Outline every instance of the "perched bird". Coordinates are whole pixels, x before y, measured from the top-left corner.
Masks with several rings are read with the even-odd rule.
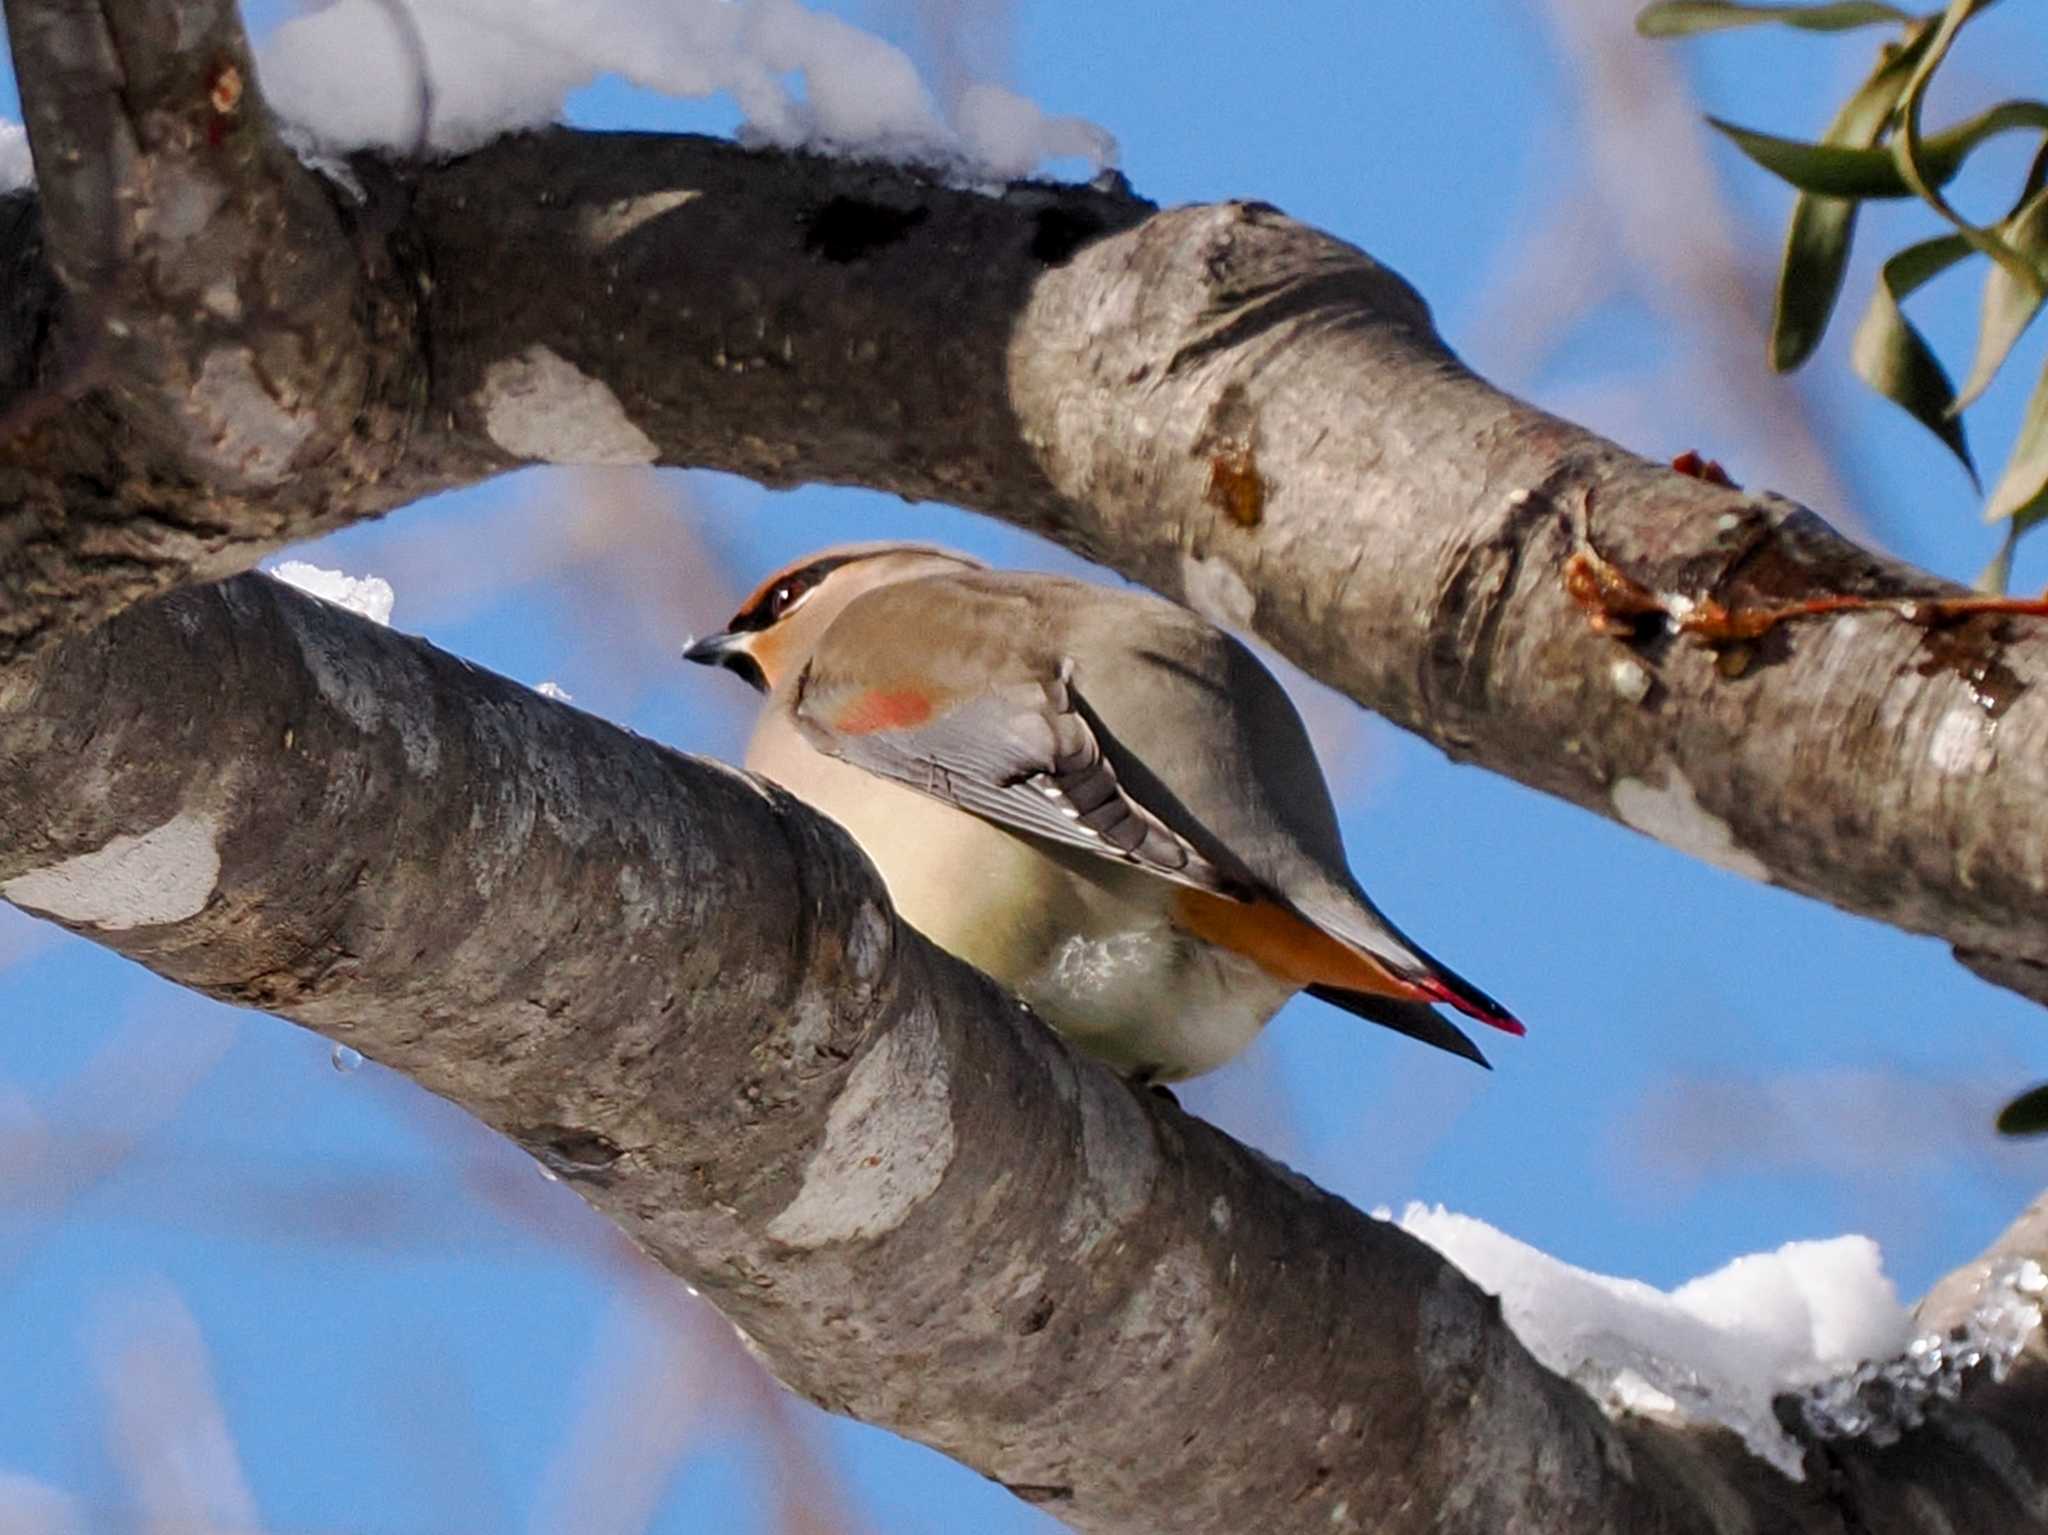
[[[878,543],[827,551],[770,577],[722,632],[689,645],[687,659],[728,667],[768,696],[745,762],[845,827],[878,868],[902,917],[936,943],[1002,982],[1080,1047],[1140,1082],[1171,1082],[1212,1069],[1240,1052],[1297,990],[1484,1065],[1484,1056],[1432,1003],[1519,1035],[1523,1027],[1499,1005],[1413,945],[1372,905],[1347,869],[1332,801],[1300,717],[1275,679],[1244,645],[1183,608],[1156,597],[1040,574],[994,571],[968,556],[914,544]]]

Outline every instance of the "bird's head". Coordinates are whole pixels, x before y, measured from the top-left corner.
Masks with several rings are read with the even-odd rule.
[[[927,544],[878,542],[843,546],[806,557],[769,577],[744,601],[724,631],[692,642],[682,653],[686,660],[729,668],[760,691],[771,692],[782,680],[799,672],[834,619],[857,597],[878,587],[930,575],[984,568],[983,561]]]

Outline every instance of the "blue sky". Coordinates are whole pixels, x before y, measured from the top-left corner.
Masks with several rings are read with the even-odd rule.
[[[0,1192],[0,1468],[74,1496],[93,1531],[129,1529],[151,1496],[148,1391],[219,1405],[213,1486],[240,1476],[265,1530],[393,1535],[551,1527],[549,1508],[580,1507],[591,1529],[796,1529],[775,1495],[813,1499],[827,1527],[899,1532],[1046,1530],[1043,1517],[927,1451],[763,1394],[726,1330],[641,1270],[612,1232],[517,1152],[373,1064],[338,1072],[323,1041],[276,1020],[215,1007],[5,910],[0,919]],[[1906,1297],[1984,1244],[2048,1179],[2048,1149],[1997,1144],[1988,1123],[1999,1097],[2048,1073],[2048,1018],[1957,968],[1942,948],[1691,862],[1619,827],[1443,757],[1293,678],[1330,761],[1355,867],[1396,920],[1528,1020],[1528,1040],[1499,1042],[1490,1076],[1305,1001],[1288,1008],[1244,1060],[1183,1092],[1183,1102],[1363,1205],[1440,1200],[1578,1264],[1667,1285],[1789,1239],[1868,1232]],[[1162,8],[1022,0],[976,47],[1031,98],[1111,128],[1137,190],[1164,203],[1255,196],[1365,246],[1424,290],[1450,343],[1479,370],[1654,457],[1695,447],[1942,573],[1969,580],[1994,548],[1965,479],[1923,433],[1848,377],[1845,346],[1881,241],[1934,232],[1909,209],[1871,220],[1840,318],[1799,392],[1754,370],[1734,397],[1705,357],[1728,315],[1679,300],[1628,262],[1622,220],[1585,150],[1586,51],[1560,42],[1544,5],[1298,3],[1271,20],[1218,0]],[[965,515],[837,489],[773,494],[718,476],[667,476],[651,487],[533,472],[295,551],[315,562],[394,580],[397,626],[684,748],[737,756],[749,697],[729,679],[675,661],[682,636],[720,623],[735,590],[792,555],[835,539],[900,534],[957,543],[1004,563],[1074,568],[1060,551]],[[1816,131],[1874,43],[1769,34],[1637,48],[1635,70],[1680,66],[1706,109],[1785,132]],[[2000,7],[1968,42],[1932,115],[2040,87],[2020,66],[2048,56],[2040,7]],[[1680,242],[1721,234],[1750,268],[1768,273],[1788,197],[1729,153],[1707,147],[1726,211],[1697,206]],[[571,103],[577,122],[727,130],[730,102],[673,104],[602,82]],[[1993,473],[2043,349],[2033,336],[1973,425]],[[1784,418],[1796,407],[1831,451],[1832,491],[1786,457]],[[2025,154],[1999,145],[1958,195],[1985,214]],[[1963,281],[1930,294],[1929,324],[1960,346],[1975,300]],[[847,13],[916,43],[909,0]],[[596,602],[650,559],[699,563]],[[609,1526],[577,1489],[599,1462]],[[632,500],[634,517],[581,520],[603,498]],[[2029,553],[2020,583],[2048,579],[2048,552]]]

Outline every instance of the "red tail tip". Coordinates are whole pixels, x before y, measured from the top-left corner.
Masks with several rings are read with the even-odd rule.
[[[1461,1013],[1511,1035],[1521,1037],[1526,1035],[1526,1028],[1520,1021],[1491,999],[1473,989],[1457,989],[1441,977],[1429,976],[1412,982],[1430,1001],[1449,1005]]]

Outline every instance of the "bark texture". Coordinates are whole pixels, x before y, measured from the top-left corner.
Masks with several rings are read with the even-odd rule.
[[[1787,1483],[1724,1434],[1601,1416],[1584,1394],[1533,1364],[1480,1293],[1427,1250],[1072,1056],[991,985],[899,928],[869,868],[832,827],[747,778],[667,751],[250,575],[220,582],[277,545],[524,462],[675,463],[941,497],[1025,524],[1270,639],[1326,680],[1453,750],[1725,863],[1955,942],[1986,972],[2043,995],[2040,639],[1989,621],[1937,630],[1888,614],[1775,630],[1733,656],[1673,640],[1658,615],[1831,592],[1917,593],[1936,583],[1860,552],[1784,503],[1672,474],[1487,388],[1443,350],[1415,293],[1363,254],[1254,203],[1157,212],[1118,185],[964,194],[912,172],[679,139],[549,132],[426,169],[359,163],[349,188],[319,180],[278,147],[227,0],[14,0],[7,19],[45,195],[5,203],[0,416],[0,894],[205,992],[301,1019],[412,1075],[526,1145],[743,1326],[777,1373],[814,1399],[941,1447],[1086,1529],[2003,1531],[2048,1528],[2042,1346],[1892,1444],[1813,1443],[1808,1483]],[[1594,632],[1565,575],[1597,555],[1655,609],[1622,638]]]
[[[1953,944],[1974,969],[2032,996],[2048,992],[2048,845],[2032,832],[2048,799],[2048,705],[2037,687],[2048,646],[2031,620],[1984,618],[1938,627],[1882,612],[1785,625],[1733,651],[1674,637],[1652,614],[1629,639],[1596,632],[1564,580],[1570,558],[1589,547],[1677,611],[1710,599],[1739,609],[1835,592],[1904,597],[1953,589],[1852,546],[1790,503],[1678,475],[1491,389],[1445,351],[1412,289],[1357,250],[1255,203],[1159,211],[1119,191],[1019,186],[1000,198],[951,191],[903,169],[746,152],[706,140],[554,132],[504,142],[450,165],[417,171],[362,164],[362,205],[288,162],[271,168],[327,198],[303,238],[347,255],[354,301],[309,342],[285,299],[226,319],[165,300],[142,357],[97,330],[65,343],[106,299],[24,282],[0,348],[33,422],[0,453],[11,508],[0,528],[0,665],[149,591],[243,567],[277,545],[521,462],[639,462],[719,468],[773,484],[834,480],[975,507],[1044,533],[1218,618],[1253,629],[1314,674],[1453,753],[1618,819],[1693,854]],[[263,390],[209,397],[199,385],[264,344],[269,324],[287,364],[259,370]],[[68,345],[120,385],[53,406]],[[298,446],[249,470],[247,442],[288,406]],[[14,205],[12,268],[33,276],[43,233],[33,207]],[[193,413],[244,447],[225,462]]]

